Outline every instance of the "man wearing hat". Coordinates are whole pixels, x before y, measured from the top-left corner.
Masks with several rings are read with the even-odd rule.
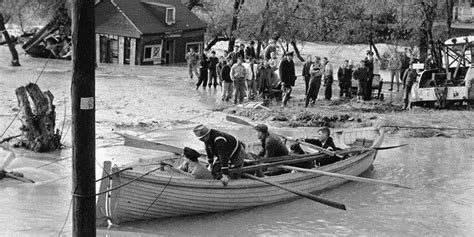
[[[283,59],[280,64],[279,69],[279,73],[280,79],[282,83],[283,95],[282,103],[282,107],[286,106],[287,103],[290,98],[292,88],[295,84],[296,77],[295,70],[295,66],[293,60],[293,52],[290,52],[286,53],[286,58]]]
[[[198,158],[202,155],[193,149],[188,147],[184,147],[183,153],[186,159],[178,168],[179,169],[183,171],[187,172],[194,176],[195,179],[212,179],[214,178],[209,170],[202,164],[198,161]]]
[[[262,149],[258,156],[266,158],[272,157],[283,156],[290,154],[287,148],[283,143],[280,138],[279,139],[276,135],[268,133],[268,128],[266,125],[262,124],[257,124],[259,125],[255,126],[255,130],[257,130],[257,135],[259,140],[261,141]]]
[[[201,124],[193,128],[193,131],[200,141],[204,142],[209,163],[213,173],[214,178],[221,180],[224,185],[228,183],[230,178],[236,179],[240,178],[240,174],[229,174],[229,168],[241,168],[244,163],[244,159],[246,155],[245,150],[241,142],[240,142],[233,136],[227,133],[219,131],[214,129],[210,129]]]

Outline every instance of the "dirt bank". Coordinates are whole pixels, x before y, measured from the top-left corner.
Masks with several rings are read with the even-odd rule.
[[[282,108],[276,104],[269,106],[269,110],[261,108],[255,109],[244,108],[236,106],[224,109],[224,112],[249,118],[257,123],[262,122],[278,127],[320,127],[325,126],[333,128],[352,128],[372,126],[429,127],[445,128],[450,127],[474,129],[474,124],[473,120],[474,116],[474,111],[443,110],[439,110],[416,107],[409,111],[402,110],[402,104],[391,102],[373,101],[367,102],[357,101],[357,99],[349,100],[335,100],[331,101],[317,100],[314,107],[304,108],[304,103],[301,99],[290,104],[290,106]],[[404,137],[429,137],[440,136],[447,137],[468,138],[474,136],[474,131],[462,130],[418,129],[408,129],[392,127],[386,127],[387,133],[398,134]]]

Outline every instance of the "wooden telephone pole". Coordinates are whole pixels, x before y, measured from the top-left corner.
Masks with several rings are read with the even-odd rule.
[[[72,58],[73,70],[71,88],[72,112],[72,179],[73,183],[72,187],[73,195],[73,236],[96,236],[96,230],[95,205],[96,201],[95,194],[95,90],[95,19],[94,0],[73,0],[72,3]]]

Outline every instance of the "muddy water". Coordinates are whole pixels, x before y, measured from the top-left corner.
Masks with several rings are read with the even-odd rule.
[[[474,172],[473,141],[441,138],[421,139],[401,139],[397,137],[387,137],[383,145],[410,143],[407,147],[379,152],[373,168],[363,175],[367,177],[398,182],[414,187],[409,190],[358,183],[348,183],[338,188],[322,193],[322,197],[345,203],[349,211],[343,212],[303,199],[260,207],[217,214],[183,217],[123,224],[110,230],[98,229],[98,236],[119,236],[186,235],[213,236],[230,235],[234,236],[277,235],[362,235],[405,236],[435,235],[440,236],[472,236],[474,232]],[[163,141],[173,145],[202,148],[202,144],[196,140],[190,129],[199,122],[204,123],[235,134],[244,141],[256,139],[254,131],[237,127],[224,121],[224,114],[214,113],[187,121],[187,119],[210,111],[219,103],[219,89],[194,90],[194,81],[190,81],[182,67],[140,67],[124,69],[116,66],[98,67],[96,84],[97,94],[97,160],[96,177],[101,175],[100,165],[107,159],[119,165],[140,159],[149,159],[165,154],[158,152],[129,148],[118,145],[103,147],[120,141],[111,130],[128,130],[139,133],[157,127],[161,129],[143,137]],[[62,230],[62,236],[70,236],[72,228],[69,207],[71,199],[71,174],[70,147],[60,152],[48,154],[38,154],[16,149],[17,159],[7,170],[18,170],[40,182],[33,184],[19,184],[0,181],[0,236],[56,236]],[[0,133],[4,130],[15,113],[16,101],[13,91],[17,87],[35,79],[42,70],[45,60],[21,56],[22,68],[0,67]],[[71,73],[68,61],[50,61],[39,83],[43,90],[50,89],[56,98],[59,125],[65,124],[65,131],[69,126],[69,94]],[[294,133],[283,130],[279,132],[295,137],[309,135],[314,132],[306,128]],[[17,120],[5,135],[15,135],[20,124]],[[6,65],[9,57],[0,57],[0,65]],[[6,47],[0,47],[0,55],[8,55]],[[301,83],[295,90],[295,94],[304,89]],[[0,149],[0,161],[7,153]],[[64,143],[70,146],[70,139],[68,135]]]
[[[473,141],[468,140],[446,139],[442,138],[401,140],[396,137],[387,137],[383,145],[408,143],[412,145],[398,149],[379,152],[373,169],[363,174],[367,177],[398,182],[414,187],[410,190],[352,182],[335,189],[322,193],[322,197],[345,203],[349,211],[343,212],[303,199],[254,208],[223,213],[138,222],[125,223],[110,230],[98,229],[98,236],[198,235],[203,236],[219,236],[225,233],[233,236],[278,235],[363,235],[413,236],[417,235],[468,236],[474,233],[474,218],[473,214],[474,196],[474,158],[472,154]],[[0,184],[0,204],[2,211],[0,217],[0,235],[5,236],[19,235],[36,236],[49,236],[58,234],[67,216],[71,198],[70,162],[59,162],[41,169],[45,173],[53,173],[61,177],[47,180],[38,184]],[[97,150],[97,161],[111,160],[116,163],[123,164],[141,158],[152,158],[162,154],[153,152],[117,146]],[[185,130],[166,133],[162,136],[180,136],[167,142],[177,145],[185,144],[200,149],[201,144],[195,141],[192,132]],[[66,151],[59,154],[53,154],[45,158],[34,156],[28,152],[20,153],[16,164],[36,166],[47,160],[53,160],[66,155]],[[253,135],[253,131],[245,129],[238,131],[228,128],[225,130],[242,136]],[[71,235],[71,218],[66,221],[63,231],[65,236]],[[193,139],[189,144],[183,138]],[[18,166],[14,165],[10,168],[14,170]],[[95,171],[99,175],[100,167]]]

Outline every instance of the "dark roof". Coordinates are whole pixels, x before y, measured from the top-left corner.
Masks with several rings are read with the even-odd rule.
[[[190,11],[187,8],[180,0],[111,0],[114,5],[118,7],[123,13],[142,34],[157,34],[166,32],[170,32],[186,30],[202,29],[207,27],[206,24],[197,17]],[[174,6],[176,10],[175,19],[175,23],[171,25],[165,25],[165,7],[168,5]]]
[[[139,38],[142,33],[138,30],[130,20],[114,5],[109,1],[102,1],[96,5],[95,9],[96,13],[95,15],[96,23],[95,32],[98,33],[117,35],[130,37]]]

